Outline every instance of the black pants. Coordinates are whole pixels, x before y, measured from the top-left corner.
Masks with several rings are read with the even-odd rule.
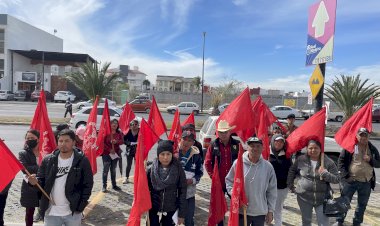
[[[3,226],[4,224],[4,212],[6,204],[6,200],[8,195],[8,191],[1,194],[0,195],[0,226]]]
[[[132,164],[134,157],[135,156],[126,155],[127,160],[126,173],[126,178],[129,178],[129,175],[131,170]]]
[[[159,216],[157,215],[158,211],[153,209],[149,210],[149,215],[150,225],[153,226],[173,226],[175,225],[172,219],[173,214],[174,216],[175,211],[169,212],[167,212],[166,216],[162,215],[161,221],[159,221]]]
[[[108,173],[110,170],[111,174],[111,178],[112,186],[116,186],[116,169],[118,161],[118,159],[114,159],[113,161],[109,155],[104,155],[102,156],[103,164],[103,173],[102,177],[103,183],[103,187],[107,187],[107,183]]]
[[[247,225],[250,226],[264,226],[265,222],[265,215],[255,216],[251,216],[247,215]],[[244,226],[244,216],[241,214],[239,214],[239,226]]]
[[[35,210],[35,207],[27,207],[26,209],[25,220],[26,226],[32,226],[33,224],[33,218]]]
[[[64,113],[64,118],[66,118],[67,113],[69,113],[71,118],[72,116],[72,108],[68,109],[66,107],[65,115]]]

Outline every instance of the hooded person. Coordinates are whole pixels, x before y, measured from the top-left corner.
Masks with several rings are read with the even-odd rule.
[[[203,165],[204,157],[205,157],[204,154],[202,144],[198,141],[196,140],[196,136],[195,125],[190,123],[186,124],[182,127],[182,132],[188,131],[194,134],[194,145],[192,146],[196,146],[198,149],[200,153],[200,155],[202,159],[202,163]]]
[[[152,207],[149,211],[149,217],[151,225],[174,225],[172,217],[178,208],[178,225],[183,224],[186,216],[187,207],[186,198],[187,186],[185,173],[178,159],[173,158],[173,142],[169,140],[161,140],[158,142],[157,153],[157,158],[154,159],[147,172],[148,184],[151,197]]]
[[[287,182],[288,173],[292,163],[290,159],[286,158],[286,140],[282,134],[274,134],[271,139],[270,148],[270,154],[269,161],[272,165],[274,169],[276,175],[277,183],[277,196],[275,208],[274,212],[274,216],[275,226],[282,226],[282,213],[284,202],[286,198],[288,193]]]

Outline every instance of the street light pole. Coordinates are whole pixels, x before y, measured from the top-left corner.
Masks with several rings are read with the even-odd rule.
[[[200,88],[202,88],[201,93],[201,112],[203,112],[203,107],[204,91],[204,64],[205,48],[205,42],[206,32],[203,32],[203,54],[202,69],[202,84],[201,82],[202,87]]]
[[[42,69],[41,84],[41,89],[44,89],[44,62],[45,58],[44,55],[44,51],[42,51]]]

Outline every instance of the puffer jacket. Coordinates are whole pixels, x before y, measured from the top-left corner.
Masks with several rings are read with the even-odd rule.
[[[193,184],[191,184],[187,185],[187,192],[186,199],[188,199],[194,197],[196,192],[196,184],[198,184],[200,180],[203,175],[203,169],[202,158],[198,149],[196,146],[192,146],[190,154],[186,163],[183,167],[187,179],[191,179],[193,180]],[[192,177],[191,178],[187,175],[192,175]],[[179,152],[181,157],[181,149]]]
[[[24,180],[22,182],[21,191],[21,195],[20,200],[21,206],[29,208],[34,207],[38,207],[39,205],[39,200],[41,196],[41,193],[35,188],[31,186]],[[30,174],[37,174],[39,166],[38,166],[37,162],[36,157],[33,152],[34,151],[27,149],[29,150],[23,150],[19,152],[19,159],[23,166],[27,169]]]
[[[180,218],[185,218],[186,214],[187,207],[186,200],[186,193],[187,189],[186,178],[184,171],[181,166],[179,161],[174,157],[170,167],[175,168],[171,170],[178,170],[178,175],[179,175],[177,183],[162,190],[155,190],[153,187],[151,177],[153,167],[148,168],[147,174],[148,184],[151,196],[152,206],[154,210],[165,212],[169,212],[176,211],[177,207],[179,209],[178,216]]]
[[[289,171],[288,178],[288,186],[290,190],[294,190],[294,181],[297,176],[298,180],[297,185],[295,189],[295,193],[303,200],[315,206],[322,205],[325,198],[328,187],[328,183],[336,184],[340,182],[340,178],[338,172],[337,167],[333,161],[329,157],[325,155],[324,158],[324,168],[328,171],[322,174],[317,173],[321,163],[319,159],[315,171],[313,175],[311,161],[309,155],[305,154],[306,155],[299,156],[291,167]]]
[[[67,177],[65,189],[65,195],[70,204],[70,208],[72,213],[77,212],[82,212],[88,203],[88,199],[90,198],[93,185],[93,176],[89,160],[84,156],[83,152],[79,152],[79,149],[75,148],[73,153],[74,157],[70,170]],[[47,194],[50,194],[54,185],[55,179],[57,173],[58,167],[58,157],[60,152],[61,151],[57,150],[50,154],[44,158],[38,171],[37,177],[41,186],[45,190]],[[43,217],[45,212],[49,206],[49,200],[44,196],[42,195],[40,205],[41,211]]]
[[[280,153],[275,154],[273,150],[274,150],[274,140],[281,135],[277,134],[271,138],[271,143],[270,148],[271,152],[270,154],[269,161],[272,165],[275,171],[277,180],[277,187],[278,189],[282,189],[287,188],[287,183],[288,173],[292,163],[291,159],[287,158],[286,157],[286,149],[283,149],[278,152]],[[284,144],[284,148],[286,147]]]

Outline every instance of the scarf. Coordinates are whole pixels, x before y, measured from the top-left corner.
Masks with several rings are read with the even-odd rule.
[[[157,157],[153,162],[152,166],[151,175],[151,180],[153,188],[158,191],[164,190],[166,188],[173,185],[176,185],[179,177],[178,170],[178,166],[179,166],[175,160],[174,159],[165,171],[157,159]]]

